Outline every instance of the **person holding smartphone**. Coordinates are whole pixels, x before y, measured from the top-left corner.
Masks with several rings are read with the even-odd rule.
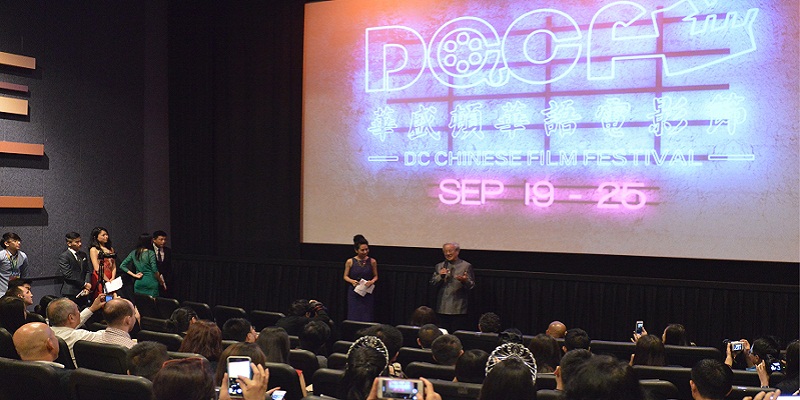
[[[261,365],[257,365],[250,362],[251,377],[240,375],[235,379],[235,383],[241,390],[241,395],[236,395],[232,396],[227,389],[230,387],[229,375],[227,372],[223,375],[223,379],[220,385],[220,393],[219,400],[229,400],[235,398],[242,398],[246,400],[263,400],[266,398],[273,398],[273,394],[281,388],[278,387],[267,390],[269,379],[269,371]]]

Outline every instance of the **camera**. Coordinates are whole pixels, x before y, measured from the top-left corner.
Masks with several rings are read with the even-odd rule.
[[[424,386],[423,382],[417,379],[378,378],[378,399],[421,399]]]
[[[766,360],[765,361],[765,362],[769,369],[769,372],[782,372],[783,368],[782,364],[779,359],[778,359],[771,355],[768,355]]]
[[[741,351],[744,349],[744,343],[740,341],[731,341],[730,343],[732,352]]]

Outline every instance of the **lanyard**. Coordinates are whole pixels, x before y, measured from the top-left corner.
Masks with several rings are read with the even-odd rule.
[[[19,252],[14,256],[12,256],[10,252],[6,249],[7,258],[8,258],[11,265],[12,266],[11,271],[12,275],[19,275],[17,268],[19,256]]]

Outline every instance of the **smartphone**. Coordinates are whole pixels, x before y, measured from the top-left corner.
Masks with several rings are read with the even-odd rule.
[[[739,341],[734,341],[730,343],[731,345],[731,351],[734,352],[738,351],[742,351],[744,347],[743,346],[743,342]]]
[[[237,383],[238,376],[245,376],[252,379],[252,373],[250,365],[251,361],[250,357],[244,356],[229,356],[227,360],[228,386],[228,393],[231,398],[243,398],[243,392],[238,382]]]
[[[643,321],[639,320],[640,321],[636,321],[635,329],[635,333],[640,334],[642,334],[643,330]]]
[[[113,299],[113,295],[109,294],[106,294],[105,297],[105,302],[108,302],[112,300]]]
[[[274,391],[271,398],[273,400],[283,400],[287,392],[285,391],[279,390]]]
[[[422,381],[417,379],[379,378],[378,387],[378,399],[421,399],[423,391],[424,385]]]

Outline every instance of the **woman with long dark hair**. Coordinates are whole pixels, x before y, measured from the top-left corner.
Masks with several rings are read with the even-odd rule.
[[[149,295],[155,297],[159,297],[159,284],[166,289],[166,285],[157,268],[155,253],[152,250],[152,239],[149,234],[143,233],[139,237],[136,249],[132,251],[123,261],[118,268],[135,278],[134,289],[135,293],[139,293]],[[131,262],[135,268],[136,273],[132,272],[129,268]]]
[[[116,255],[114,250],[107,230],[102,227],[95,227],[91,233],[91,245],[89,254],[93,269],[91,277],[91,299],[96,298],[99,293],[105,292],[103,285],[108,282],[110,282],[116,278],[117,271],[116,264]]]
[[[26,323],[26,313],[24,301],[16,296],[2,296],[0,299],[0,327],[4,328],[12,335],[20,327]]]
[[[636,340],[636,345],[634,353],[631,358],[630,365],[663,366],[667,366],[665,348],[660,338],[655,335],[643,335]]]

